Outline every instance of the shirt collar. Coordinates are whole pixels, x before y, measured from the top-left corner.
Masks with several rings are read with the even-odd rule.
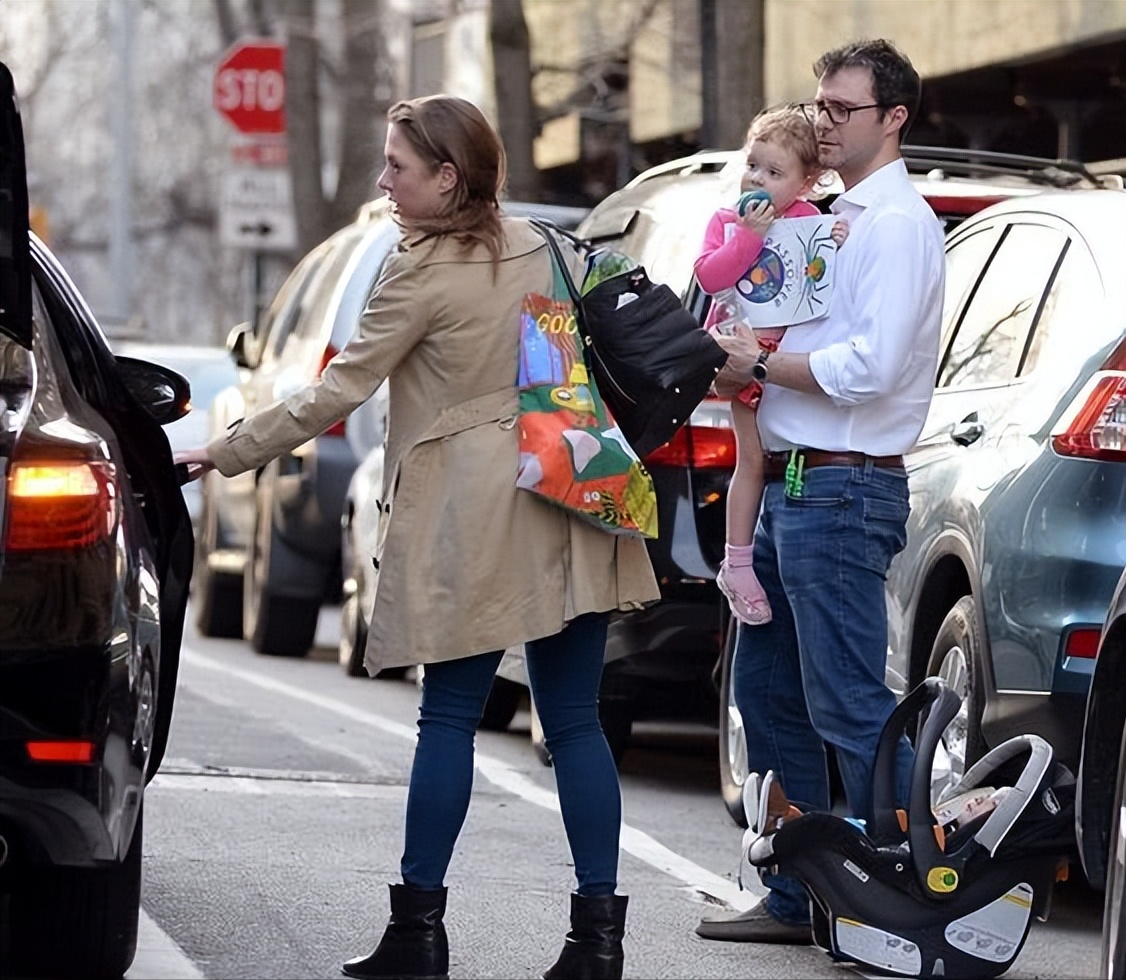
[[[829,208],[835,213],[848,208],[861,209],[874,205],[883,198],[894,193],[908,181],[906,164],[902,158],[897,158],[878,169],[839,196]]]

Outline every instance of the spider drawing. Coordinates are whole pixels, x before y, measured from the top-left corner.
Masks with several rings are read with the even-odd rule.
[[[823,281],[827,268],[827,261],[822,253],[827,247],[831,255],[836,247],[829,232],[818,228],[813,230],[807,240],[803,239],[799,233],[796,237],[802,249],[804,264],[798,309],[800,310],[808,304],[808,311],[811,316],[816,315],[825,304],[825,300],[821,299],[817,294],[828,288],[831,284]]]

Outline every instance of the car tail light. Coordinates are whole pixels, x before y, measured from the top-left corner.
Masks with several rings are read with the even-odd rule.
[[[1052,446],[1061,455],[1122,462],[1126,462],[1126,341],[1122,341],[1100,371],[1094,374],[1053,432]]]
[[[330,344],[326,346],[320,365],[317,372],[318,378],[329,362],[337,355],[338,351]],[[325,435],[343,437],[346,435],[346,427],[345,420],[341,419],[329,427],[323,434]]]
[[[1091,659],[1096,658],[1100,636],[1100,628],[1078,628],[1070,631],[1065,640],[1064,649],[1064,656]]]
[[[653,451],[645,459],[646,465],[689,466],[698,469],[734,469],[736,458],[736,445],[734,431],[730,427],[702,426],[689,424],[679,429],[671,440]]]
[[[5,548],[10,551],[49,550],[87,547],[111,535],[117,523],[118,497],[114,466],[107,461],[57,460],[36,459],[13,462],[8,479],[8,512]]]
[[[31,760],[37,762],[88,764],[94,759],[94,742],[87,740],[36,740],[26,742],[27,751]]]

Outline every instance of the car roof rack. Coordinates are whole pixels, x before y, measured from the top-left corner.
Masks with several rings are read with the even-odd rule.
[[[1047,158],[974,149],[937,147],[903,144],[901,152],[910,169],[932,168],[941,170],[946,175],[963,177],[1002,176],[1020,177],[1034,183],[1063,188],[1081,183],[1094,188],[1107,186],[1101,179],[1086,168],[1083,163],[1072,160]]]

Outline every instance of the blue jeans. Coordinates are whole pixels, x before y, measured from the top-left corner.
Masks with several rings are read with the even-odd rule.
[[[904,547],[909,506],[906,473],[901,469],[876,468],[871,464],[817,467],[806,472],[800,497],[786,497],[783,481],[767,483],[754,541],[754,569],[769,598],[773,617],[768,625],[740,628],[733,668],[733,695],[746,731],[749,769],[762,774],[772,768],[789,798],[803,809],[829,810],[831,803],[824,743],[833,745],[851,814],[870,820],[872,773],[876,746],[884,723],[897,702],[884,680],[887,645],[887,624],[884,585],[889,562]],[[809,899],[804,889],[794,878],[766,874],[768,912],[786,924],[809,922]],[[913,752],[906,737],[899,746],[896,787],[902,803],[908,799]]]
[[[621,798],[616,767],[599,722],[597,700],[602,673],[608,614],[587,614],[572,621],[559,633],[524,645],[530,685],[554,767],[563,821],[575,866],[579,894],[590,897],[612,895],[616,888],[621,820]],[[441,887],[469,806],[474,770],[474,737],[502,652],[490,652],[425,667],[419,722],[419,735],[408,790],[405,842],[401,871],[404,882],[417,888],[433,889]]]

